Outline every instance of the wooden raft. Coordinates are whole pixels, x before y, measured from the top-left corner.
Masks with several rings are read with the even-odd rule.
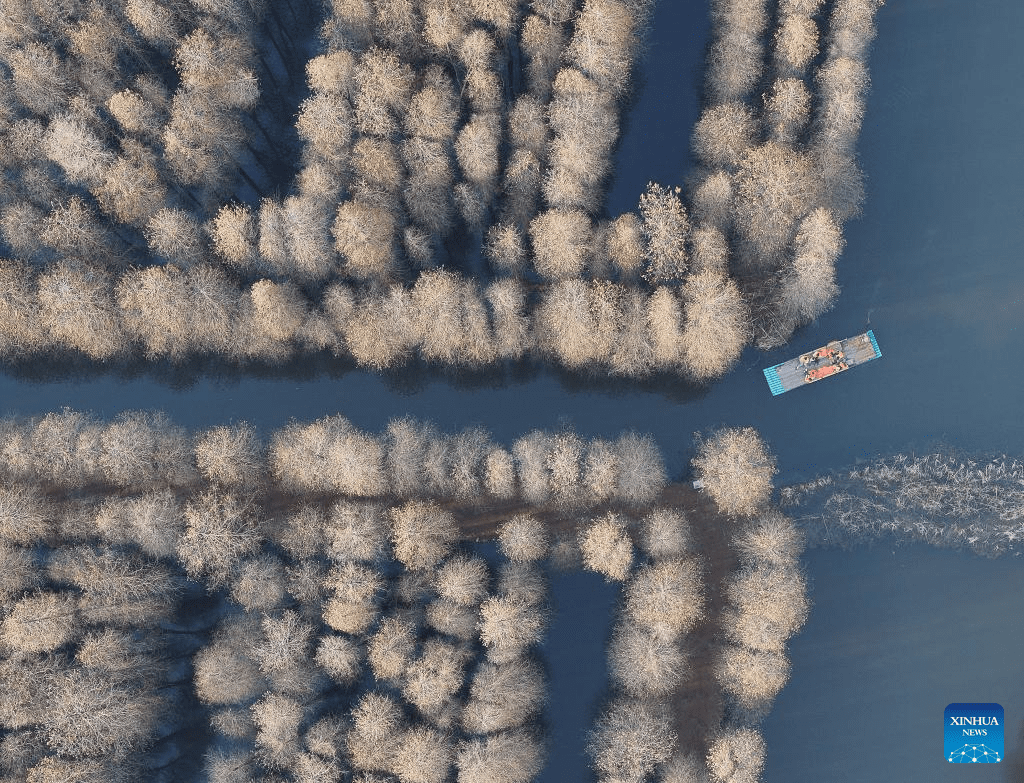
[[[881,356],[881,352],[872,331],[868,329],[866,333],[842,340],[831,342],[817,349],[767,369],[763,371],[773,395],[778,395],[840,373]]]

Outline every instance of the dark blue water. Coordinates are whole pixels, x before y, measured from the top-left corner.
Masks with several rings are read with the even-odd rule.
[[[766,354],[749,348],[736,370],[706,391],[679,382],[653,389],[617,391],[544,373],[500,386],[460,385],[430,375],[412,386],[360,372],[311,379],[247,378],[232,384],[202,376],[180,389],[145,375],[128,379],[102,374],[66,383],[31,383],[9,375],[0,376],[0,413],[35,414],[68,405],[109,417],[126,408],[160,408],[191,428],[245,418],[267,432],[294,418],[307,419],[341,411],[361,427],[378,432],[390,417],[409,413],[451,430],[481,423],[506,444],[530,428],[572,424],[585,437],[633,429],[654,434],[675,477],[686,472],[694,431],[722,425],[757,426],[779,458],[782,482],[797,481],[880,454],[928,450],[941,443],[976,452],[1024,452],[1022,317],[1024,222],[1024,102],[1020,98],[1024,74],[1024,4],[1009,1],[894,0],[878,14],[879,35],[870,59],[873,85],[859,147],[868,185],[864,216],[846,226],[847,248],[839,264],[840,297],[835,309],[795,336],[789,347]],[[794,674],[765,729],[770,751],[767,783],[833,780],[936,780],[947,771],[933,766],[942,745],[936,715],[952,700],[1001,701],[1008,710],[1008,751],[1019,746],[1022,650],[1007,633],[1024,613],[1019,560],[993,562],[914,548],[893,555],[882,549],[809,555],[818,606],[804,635],[793,642]],[[613,213],[632,207],[649,179],[672,185],[686,176],[688,137],[699,108],[700,71],[708,27],[706,4],[663,0],[655,16],[645,76],[622,142],[609,204]],[[607,609],[560,614],[547,652],[558,692],[569,682],[577,716],[598,697],[604,685],[602,637],[608,626]],[[872,326],[884,358],[828,383],[772,398],[760,369],[833,338],[855,334]],[[923,727],[879,751],[845,737],[863,737],[877,702],[899,706],[905,719]],[[949,678],[948,660],[984,648],[991,681]],[[999,596],[1003,603],[990,612],[958,588],[968,573],[982,594]],[[831,689],[854,694],[841,711],[820,700]],[[558,728],[555,734],[576,755],[579,728]],[[979,617],[975,642],[966,643],[962,620],[973,612]],[[560,780],[589,779],[574,759]],[[880,637],[892,643],[877,656],[870,651]],[[899,595],[874,592],[875,583],[889,585]],[[807,723],[815,723],[815,742],[808,742]],[[872,631],[876,616],[891,618]],[[555,664],[564,651],[572,665]],[[934,750],[926,738],[934,724]],[[575,644],[588,633],[595,643]]]
[[[614,608],[620,592],[619,584],[606,583],[599,574],[588,572],[552,573],[551,587],[555,605],[551,626],[541,650],[549,675],[549,700],[546,715],[550,753],[547,764],[537,779],[537,783],[557,783],[592,780],[585,748],[588,734],[602,706],[603,689],[607,678],[605,647],[611,632]]]
[[[780,694],[763,728],[768,748],[766,783],[826,781],[837,783],[868,781],[988,782],[1024,780],[1024,625],[1020,622],[1024,588],[1024,564],[1020,558],[1008,557],[993,561],[917,545],[897,549],[882,543],[850,552],[816,551],[807,559],[814,606],[804,631],[789,644],[794,676]],[[952,702],[996,702],[1004,706],[1007,762],[965,770],[946,761],[943,754],[943,709]]]

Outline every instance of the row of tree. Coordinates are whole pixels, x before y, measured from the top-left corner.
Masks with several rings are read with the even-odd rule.
[[[702,616],[705,602],[700,565],[689,553],[690,535],[684,515],[671,509],[657,509],[645,518],[636,534],[640,554],[636,556],[630,533],[622,519],[610,514],[581,529],[579,539],[584,567],[602,574],[609,580],[623,582],[623,601],[609,642],[608,661],[613,693],[591,732],[587,750],[600,780],[644,781],[657,770],[663,773],[676,751],[676,736],[673,727],[672,697],[688,668],[683,646],[685,636]]]
[[[516,440],[509,450],[493,442],[483,428],[470,428],[454,434],[441,433],[433,424],[406,417],[392,420],[380,437],[359,430],[341,414],[306,423],[295,422],[275,432],[266,444],[247,423],[220,426],[192,435],[159,413],[125,412],[106,424],[82,412],[67,409],[37,418],[0,420],[0,474],[10,481],[68,490],[97,485],[125,490],[194,489],[206,484],[212,489],[239,492],[263,492],[274,488],[294,495],[315,494],[356,497],[433,497],[477,501],[485,497],[567,508],[609,503],[640,507],[655,501],[667,479],[661,453],[652,439],[628,431],[613,439],[584,439],[570,430],[557,432],[533,431]],[[0,517],[0,524],[29,530],[45,523],[45,504],[41,497],[28,501],[30,490],[9,490],[3,506],[10,518]],[[28,523],[38,512],[44,519]]]
[[[710,271],[692,275],[683,287],[660,286],[651,293],[607,281],[566,280],[533,292],[514,279],[495,281],[482,290],[474,282],[447,271],[424,271],[414,286],[359,290],[339,282],[329,287],[316,307],[294,285],[263,280],[243,289],[216,267],[201,265],[183,271],[173,266],[153,266],[127,272],[117,280],[100,268],[57,264],[37,274],[23,264],[0,259],[0,356],[17,361],[56,352],[73,352],[101,361],[124,359],[141,352],[149,358],[180,362],[196,356],[217,355],[234,362],[280,362],[300,352],[329,352],[372,369],[387,369],[418,358],[439,366],[480,367],[522,358],[542,358],[574,371],[602,370],[626,377],[643,377],[655,372],[678,373],[702,382],[719,376],[735,363],[748,338],[747,309],[736,285],[721,272]]]
[[[713,31],[706,75],[706,107],[693,132],[693,152],[703,166],[690,193],[695,222],[693,245],[702,245],[708,236],[714,248],[727,241],[735,255],[738,280],[751,304],[753,336],[763,348],[784,343],[796,326],[814,319],[830,307],[837,293],[834,264],[843,247],[841,223],[858,213],[863,197],[862,175],[856,165],[854,149],[864,111],[867,48],[874,36],[873,17],[882,0],[837,0],[831,5],[823,57],[819,56],[818,16],[822,0],[785,0],[779,6],[769,54],[765,54],[769,15],[764,0],[723,0],[712,5]],[[808,90],[808,69],[818,61],[813,77],[817,92]]]

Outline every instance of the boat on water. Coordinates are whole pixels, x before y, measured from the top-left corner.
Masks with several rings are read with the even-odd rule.
[[[773,395],[778,395],[798,387],[807,385],[846,371],[855,366],[880,357],[881,352],[871,329],[865,333],[842,340],[833,341],[819,348],[767,369],[763,371]]]

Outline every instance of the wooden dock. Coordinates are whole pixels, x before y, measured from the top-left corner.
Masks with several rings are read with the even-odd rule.
[[[868,329],[866,333],[842,340],[832,342],[815,350],[799,356],[763,371],[773,395],[778,395],[840,373],[881,356],[881,352],[872,331]]]

